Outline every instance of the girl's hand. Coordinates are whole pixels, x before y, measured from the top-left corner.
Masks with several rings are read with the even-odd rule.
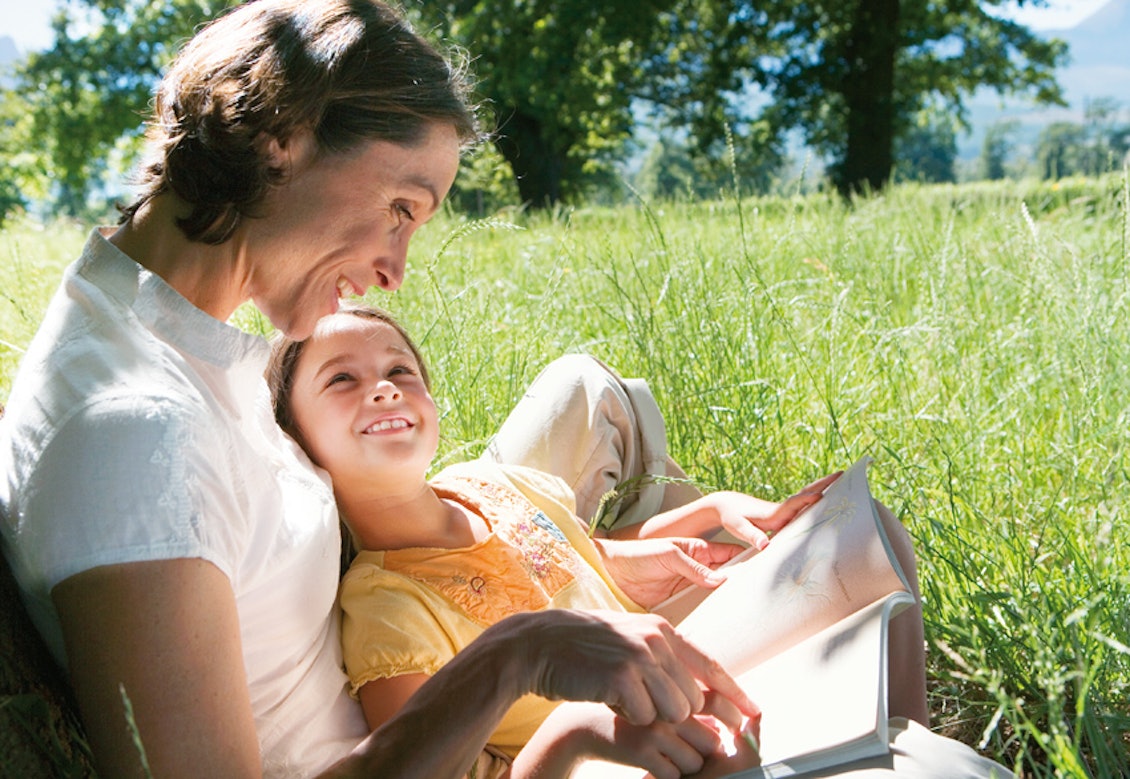
[[[704,712],[676,724],[657,722],[647,726],[632,725],[601,704],[567,703],[557,708],[543,724],[515,760],[511,774],[512,779],[532,779],[536,777],[565,776],[583,759],[597,759],[640,767],[658,779],[673,779],[700,771],[708,757],[722,754],[721,728],[726,727],[736,731],[741,725],[741,716],[731,704],[718,696],[708,696]]]
[[[768,501],[739,492],[723,491],[708,494],[684,505],[657,515],[641,523],[613,530],[609,536],[617,539],[683,537],[709,538],[722,530],[757,549],[764,549],[769,540],[769,533],[777,532],[810,506],[819,501],[825,489],[841,475],[842,470],[812,482],[794,495],[779,503]]]
[[[820,500],[825,489],[841,475],[841,470],[813,482],[780,503],[775,503],[737,492],[719,492],[704,496],[703,500],[712,501],[718,516],[717,526],[758,549],[763,549],[769,543],[768,533],[779,531],[806,509]]]
[[[658,539],[626,540],[594,539],[609,573],[628,597],[645,609],[650,609],[661,603],[676,592],[692,584],[712,589],[725,582],[725,575],[714,569],[744,550],[740,545],[713,543],[694,538]]]

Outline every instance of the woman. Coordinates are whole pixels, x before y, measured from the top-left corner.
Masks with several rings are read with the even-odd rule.
[[[142,775],[142,761],[125,728],[123,699],[128,698],[154,776],[454,776],[470,765],[502,712],[523,693],[608,702],[632,722],[680,721],[705,705],[698,682],[725,695],[746,716],[758,711],[727,675],[661,621],[646,616],[524,615],[499,623],[426,684],[398,716],[368,739],[360,708],[345,693],[333,610],[340,536],[332,491],[274,425],[262,377],[267,345],[223,323],[249,299],[288,336],[304,338],[342,296],[400,286],[409,238],[438,208],[455,175],[460,149],[478,133],[461,75],[385,6],[369,0],[261,0],[237,9],[203,30],[180,54],[159,89],[139,195],[116,229],[93,231],[80,259],[69,268],[14,383],[0,437],[0,496],[4,549],[34,620],[71,680],[99,768],[105,776]]]

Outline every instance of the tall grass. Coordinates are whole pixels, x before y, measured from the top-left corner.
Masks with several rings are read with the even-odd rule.
[[[444,426],[440,463],[475,456],[543,364],[563,352],[586,351],[649,381],[667,415],[670,448],[702,483],[778,497],[869,452],[875,493],[903,519],[917,543],[927,625],[933,724],[1031,776],[1130,776],[1130,544],[1127,537],[1128,433],[1130,426],[1130,184],[1126,175],[1049,185],[901,186],[850,207],[822,195],[578,209],[487,224],[442,216],[415,239],[406,288],[373,299],[398,314],[419,339],[433,369]],[[0,402],[6,397],[15,357],[30,336],[58,256],[75,255],[82,233],[34,234],[21,224],[0,234],[0,251],[7,252],[0,303]],[[240,321],[257,330],[253,314],[243,311]]]

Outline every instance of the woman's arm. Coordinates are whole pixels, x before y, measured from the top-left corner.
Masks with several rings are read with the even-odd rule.
[[[119,684],[127,691],[152,774],[163,777],[256,777],[262,770],[243,664],[234,596],[223,573],[203,560],[184,559],[105,566],[76,575],[55,586],[52,595],[62,622],[73,685],[101,774],[115,777],[144,776],[141,762],[126,725]],[[665,621],[655,616],[554,610],[513,616],[488,629],[418,690],[393,719],[377,730],[327,776],[457,778],[471,764],[510,705],[528,691],[551,698],[605,702],[632,723],[681,722],[705,705],[704,688],[717,691],[749,716],[758,710],[721,666],[687,642]]]
[[[144,776],[141,760],[128,730],[120,686],[128,696],[153,777],[256,777],[261,775],[260,755],[245,675],[235,600],[228,579],[216,566],[196,558],[102,566],[74,575],[54,587],[52,597],[62,624],[72,684],[100,775],[117,777]]]
[[[553,699],[603,701],[632,724],[646,725],[656,721],[682,722],[706,705],[704,689],[716,691],[747,716],[759,718],[759,710],[720,665],[683,639],[666,621],[653,615],[550,610],[516,615],[494,625],[424,684],[393,719],[372,734],[332,775],[345,776],[419,777],[425,779],[459,776],[475,758],[509,706],[523,694],[531,692]]]

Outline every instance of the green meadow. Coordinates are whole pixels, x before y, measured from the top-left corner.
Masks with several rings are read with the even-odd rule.
[[[1130,173],[1100,179],[921,187],[904,184],[850,206],[821,194],[580,208],[547,215],[512,213],[477,222],[442,213],[414,239],[405,288],[371,298],[399,315],[420,342],[431,367],[444,427],[439,462],[474,457],[542,366],[564,352],[590,352],[631,376],[647,377],[667,417],[671,452],[701,484],[781,498],[815,478],[871,454],[873,492],[901,518],[916,541],[926,617],[933,725],[1029,776],[1130,776],[1130,241]],[[87,228],[16,221],[0,231],[0,404],[65,264],[78,255]],[[270,327],[247,307],[235,316],[242,328],[265,331]]]

